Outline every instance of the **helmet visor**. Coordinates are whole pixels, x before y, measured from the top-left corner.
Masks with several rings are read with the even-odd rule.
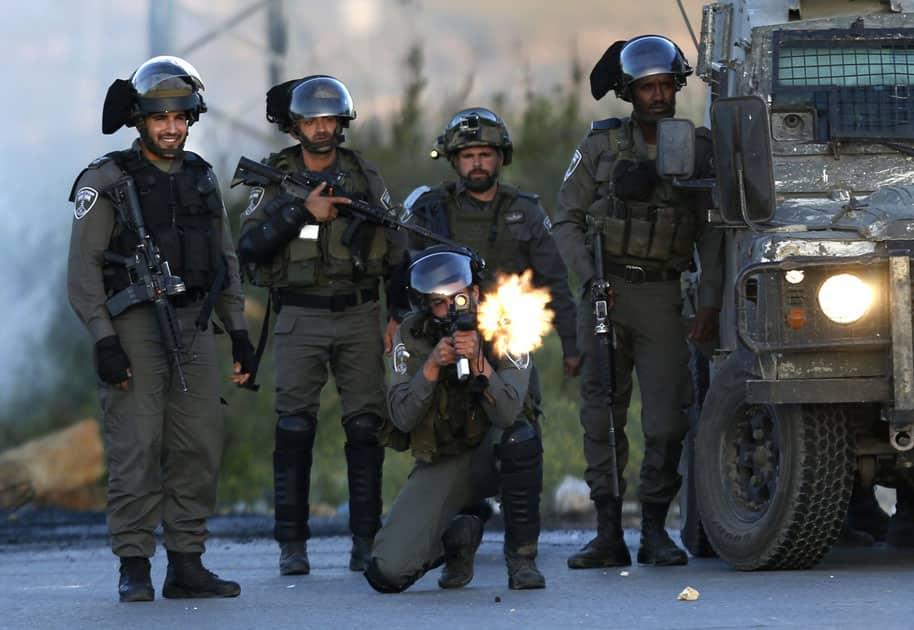
[[[649,76],[661,74],[682,74],[686,72],[683,62],[674,44],[665,38],[657,36],[645,36],[632,41],[623,48],[620,57],[623,73],[628,76],[631,82]]]
[[[470,257],[455,252],[445,251],[432,253],[420,257],[410,267],[410,287],[417,292],[424,294],[434,294],[448,296],[452,295],[473,284]]]
[[[140,97],[162,97],[185,96],[204,88],[202,80],[196,69],[189,63],[177,57],[167,56],[159,56],[149,60],[138,68],[131,79],[135,90]]]
[[[339,81],[331,77],[316,77],[305,80],[293,89],[290,100],[289,109],[290,116],[294,119],[299,118],[338,117],[353,120],[356,116],[351,96],[345,86]]]

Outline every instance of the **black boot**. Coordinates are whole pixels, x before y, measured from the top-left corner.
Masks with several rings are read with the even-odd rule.
[[[483,524],[481,519],[473,515],[461,514],[456,516],[442,537],[445,550],[445,563],[438,581],[439,587],[443,589],[461,588],[469,583],[474,575],[474,558],[483,536]]]
[[[890,518],[880,506],[875,495],[875,487],[871,484],[867,487],[863,486],[858,477],[853,487],[848,509],[848,525],[854,530],[868,534],[877,542],[885,542]]]
[[[509,577],[509,588],[513,590],[538,589],[545,588],[546,584],[544,577],[536,565],[535,560],[538,548],[536,541],[525,544],[510,546],[506,545],[504,553]]]
[[[368,567],[370,561],[374,539],[373,537],[366,537],[353,535],[350,555],[349,570],[363,573]]]
[[[120,562],[120,575],[118,589],[120,602],[131,602],[154,601],[154,589],[151,582],[150,571],[150,561],[144,557],[121,557]]]
[[[657,566],[687,565],[688,560],[686,553],[675,545],[667,533],[665,527],[666,518],[670,504],[642,503],[642,528],[640,545],[637,555],[638,563]]]
[[[870,547],[874,545],[875,541],[873,537],[869,533],[859,530],[853,528],[849,513],[845,518],[837,540],[836,539],[835,546],[842,547]]]
[[[914,548],[914,490],[905,481],[899,480],[896,489],[896,505],[895,514],[891,517],[887,533],[886,540],[889,545],[899,548]]]
[[[308,575],[310,572],[310,564],[307,552],[307,545],[306,541],[288,541],[279,543],[280,549],[280,553],[279,566],[281,575]]]
[[[572,569],[584,569],[621,566],[631,566],[631,556],[624,540],[624,531],[621,524],[622,516],[622,501],[602,497],[595,500],[597,512],[597,536],[589,542],[578,552],[569,557],[567,561],[568,567]]]
[[[188,598],[237,597],[240,593],[240,587],[238,583],[221,579],[215,574],[209,571],[202,565],[200,553],[187,553],[168,551],[168,566],[163,588],[163,597],[180,599]]]

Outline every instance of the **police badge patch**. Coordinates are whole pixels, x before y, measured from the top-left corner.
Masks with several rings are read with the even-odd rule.
[[[406,374],[407,370],[408,361],[410,357],[410,353],[406,349],[405,344],[400,343],[395,346],[393,353],[393,367],[395,374],[402,375]]]
[[[384,209],[391,209],[391,196],[389,190],[385,189],[379,200],[381,204]]]
[[[582,155],[580,150],[575,150],[574,154],[568,167],[566,171],[563,179],[563,183],[568,180],[571,175],[572,175],[582,159]]]
[[[517,355],[512,354],[509,350],[504,354],[515,367],[520,370],[526,370],[530,365],[530,353],[528,352]]]
[[[75,202],[74,215],[77,221],[82,219],[92,208],[96,202],[99,195],[98,191],[90,187],[82,187],[75,193]]]
[[[543,219],[543,224],[544,228],[548,234],[552,234],[552,224],[550,219],[547,215]]]
[[[249,197],[249,204],[243,215],[248,216],[254,212],[259,205],[264,195],[264,188],[260,187],[255,187],[251,189]]]

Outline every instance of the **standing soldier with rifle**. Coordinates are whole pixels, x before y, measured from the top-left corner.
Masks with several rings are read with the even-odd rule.
[[[581,422],[583,426],[586,476],[598,514],[597,536],[567,561],[570,569],[631,565],[621,521],[625,481],[622,475],[628,459],[628,443],[624,431],[632,389],[632,370],[637,370],[641,394],[645,449],[638,491],[643,513],[638,563],[658,566],[687,564],[687,555],[670,540],[664,525],[670,504],[682,483],[677,470],[688,421],[683,409],[689,402],[688,353],[681,325],[680,274],[691,265],[697,244],[703,275],[699,294],[700,308],[689,336],[703,341],[714,336],[720,304],[722,240],[719,233],[707,227],[706,209],[711,206],[706,196],[689,193],[658,177],[655,164],[658,121],[675,114],[675,95],[692,71],[679,48],[666,37],[650,35],[612,44],[591,73],[592,94],[599,100],[612,88],[618,97],[633,104],[631,118],[598,120],[575,152],[560,189],[555,219],[555,235],[561,254],[582,282],[585,295],[607,293],[611,334],[595,336],[594,307],[588,303],[580,305],[578,334],[583,353]],[[696,132],[697,178],[710,176],[711,144],[706,128]],[[611,374],[602,373],[608,366],[597,353],[611,352]],[[613,403],[612,414],[606,411],[608,394]],[[613,294],[603,285],[602,279],[612,284]],[[602,258],[602,270],[594,262]]]
[[[119,592],[121,602],[153,600],[149,559],[155,552],[154,530],[161,522],[169,563],[162,593],[166,598],[235,597],[241,592],[237,583],[220,579],[200,563],[207,534],[206,520],[213,511],[223,446],[224,420],[221,406],[213,329],[208,324],[213,307],[231,336],[234,362],[231,380],[239,386],[248,382],[255,354],[248,339],[238,268],[227,218],[215,176],[203,158],[183,149],[189,128],[205,110],[200,75],[187,61],[174,57],[154,57],[140,66],[129,80],[116,80],[108,90],[103,113],[103,133],[112,134],[123,125],[136,127],[140,136],[128,150],[112,152],[92,162],[78,177],[69,197],[75,204],[68,267],[68,289],[71,305],[94,339],[108,461],[108,523],[114,553],[121,558]]]
[[[267,119],[295,139],[297,143],[264,160],[275,169],[296,174],[312,173],[325,179],[303,199],[293,194],[306,188],[267,180],[251,188],[248,208],[243,213],[238,251],[243,266],[258,286],[268,287],[278,315],[275,328],[276,400],[277,419],[274,450],[275,537],[280,547],[279,569],[282,575],[307,574],[311,571],[305,542],[310,538],[309,519],[310,474],[321,392],[332,369],[342,401],[342,421],[346,439],[352,545],[349,564],[351,571],[365,570],[375,534],[380,527],[383,450],[378,441],[378,432],[386,413],[382,335],[379,328],[379,282],[388,275],[389,262],[399,262],[403,252],[398,233],[343,210],[354,205],[349,196],[374,207],[389,208],[389,194],[378,169],[353,151],[342,148],[343,131],[357,115],[347,88],[333,76],[317,75],[278,84],[267,93]],[[335,188],[326,182],[339,183],[348,197],[327,195]],[[389,346],[395,326],[389,325],[383,341]]]

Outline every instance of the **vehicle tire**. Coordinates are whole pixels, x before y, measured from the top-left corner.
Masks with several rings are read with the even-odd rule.
[[[789,405],[749,404],[746,400],[746,372],[735,352],[726,361],[709,389],[695,443],[695,470],[700,483],[697,489],[698,506],[709,541],[720,557],[738,570],[804,569],[815,565],[828,551],[838,536],[847,510],[854,474],[853,438],[840,405]]]
[[[690,360],[689,365],[692,383],[693,399],[688,412],[690,425],[690,429],[684,441],[680,473],[682,477],[682,483],[679,495],[680,515],[680,534],[684,547],[695,557],[716,557],[717,555],[707,538],[699,513],[697,504],[694,447],[694,442],[704,398],[708,388],[709,366],[707,358],[690,342]]]

